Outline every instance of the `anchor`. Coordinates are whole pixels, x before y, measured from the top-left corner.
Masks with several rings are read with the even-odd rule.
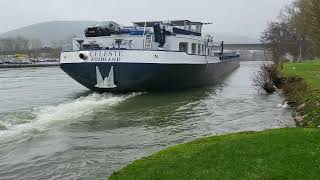
[[[117,87],[114,83],[114,73],[113,66],[111,67],[108,77],[103,78],[99,69],[97,65],[96,67],[96,71],[97,81],[97,85],[96,83],[95,87],[105,89],[112,89]]]

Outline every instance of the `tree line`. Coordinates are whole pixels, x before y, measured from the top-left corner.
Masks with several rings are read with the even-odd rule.
[[[38,39],[34,39],[30,40],[23,37],[16,37],[14,38],[0,38],[0,51],[1,55],[7,55],[17,53],[26,53],[30,50],[42,49],[42,42]]]
[[[48,44],[44,44],[40,39],[28,39],[21,36],[17,37],[0,38],[0,56],[12,55],[19,54],[26,54],[30,56],[31,57],[39,57],[42,53],[49,54],[53,54],[50,56],[59,57],[59,55],[58,55],[61,51],[62,47],[66,44],[71,44],[72,42],[72,38],[74,37],[68,37],[64,40],[60,40],[52,41]]]
[[[270,22],[265,30],[262,34],[261,38],[261,42],[272,52],[272,59],[277,64],[281,63],[284,55],[288,53],[292,56],[294,61],[299,61],[307,59],[312,59],[320,57],[320,0],[295,0],[289,5],[282,9],[278,18],[276,21]]]

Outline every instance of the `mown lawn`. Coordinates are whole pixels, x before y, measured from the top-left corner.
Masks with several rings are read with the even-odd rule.
[[[205,138],[188,143],[175,146],[167,149],[149,157],[138,160],[129,165],[118,172],[114,173],[110,178],[111,180],[150,179],[157,179],[161,180],[172,179],[172,180],[181,179],[185,180],[190,179],[319,179],[320,171],[320,130],[316,129],[279,129],[277,130],[271,130],[263,132],[250,132],[234,134],[222,136]]]
[[[300,63],[288,63],[284,65],[283,74],[287,77],[292,77],[297,76],[302,78],[305,80],[314,88],[320,89],[320,61],[306,61],[308,62]]]

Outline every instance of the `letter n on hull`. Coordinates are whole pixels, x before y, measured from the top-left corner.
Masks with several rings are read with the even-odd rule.
[[[109,73],[108,77],[106,77],[103,79],[102,75],[97,65],[96,67],[96,74],[97,78],[96,76],[97,84],[95,86],[96,88],[107,89],[112,89],[117,87],[114,83],[114,74],[113,65],[111,68],[109,72]]]

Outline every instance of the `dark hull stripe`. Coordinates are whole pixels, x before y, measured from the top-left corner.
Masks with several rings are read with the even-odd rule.
[[[196,65],[188,64],[147,64],[125,63],[79,63],[61,64],[60,66],[65,72],[79,83],[92,90],[98,92],[133,92],[158,91],[189,88],[194,87],[198,87],[216,83],[223,76],[232,72],[235,68],[239,67],[239,61],[235,59],[212,64],[200,64]],[[114,82],[117,87],[113,89],[102,89],[94,87],[97,83],[96,74],[96,66],[100,69],[101,74],[103,78],[108,76],[112,65],[114,69]]]

